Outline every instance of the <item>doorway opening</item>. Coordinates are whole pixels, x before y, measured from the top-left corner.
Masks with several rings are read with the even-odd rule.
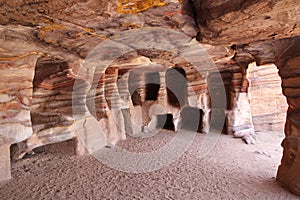
[[[166,82],[167,94],[168,102],[171,106],[176,107],[183,107],[186,103],[188,94],[187,93],[187,84],[186,73],[184,69],[180,67],[175,67],[168,69],[166,73]]]
[[[286,119],[286,115],[288,107],[286,97],[282,94],[281,79],[278,73],[278,68],[273,64],[261,66],[256,66],[255,62],[248,65],[247,74],[248,72],[248,78],[250,82],[249,92],[251,96],[250,102],[252,119],[254,127],[255,132],[275,131],[283,133]]]
[[[145,75],[145,81],[146,85],[145,92],[145,100],[148,101],[156,101],[158,97],[158,93],[160,88],[160,76],[159,72],[147,72]]]
[[[230,80],[231,76],[227,77],[228,73],[223,73],[217,72],[215,73],[211,73],[208,78],[207,85],[208,83],[209,92],[211,100],[211,114],[210,127],[213,129],[220,130],[224,133],[226,133],[226,126],[225,113],[227,108],[230,107],[230,101],[227,99],[230,99],[230,89],[227,85],[228,85],[226,79]]]
[[[173,122],[173,115],[168,113],[169,114],[163,114],[157,115],[157,121],[156,128],[161,129],[163,129],[175,131],[175,126]]]
[[[202,132],[202,118],[203,112],[201,109],[194,107],[185,107],[182,111],[182,129],[190,130],[193,131],[198,132]]]

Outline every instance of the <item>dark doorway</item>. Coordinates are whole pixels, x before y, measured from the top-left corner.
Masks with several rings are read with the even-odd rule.
[[[128,78],[128,89],[131,96],[131,99],[134,106],[142,105],[142,101],[141,96],[139,92],[139,90],[141,90],[142,77],[142,73],[139,73],[131,71]]]
[[[146,91],[145,100],[148,101],[156,101],[158,97],[158,94],[160,86],[160,77],[159,72],[149,72],[145,74]]]
[[[182,111],[182,129],[190,130],[192,131],[201,132],[202,130],[202,118],[203,112],[201,109],[193,107],[185,107]]]
[[[231,107],[227,99],[230,99],[230,91],[227,83],[226,82],[226,74],[221,75],[223,74],[221,73],[217,72],[215,73],[211,73],[208,78],[208,86],[211,99],[211,120],[210,127],[216,130],[222,130],[225,134],[226,130],[226,123],[225,118],[226,120],[225,112],[227,107]],[[227,90],[226,92],[226,88],[227,86]]]
[[[162,115],[157,115],[157,123],[156,128],[161,128],[163,129],[175,131],[175,127],[173,121],[173,115],[171,114],[160,114]]]
[[[180,67],[175,67],[167,70],[166,75],[166,82],[167,92],[168,102],[171,106],[178,107],[182,107],[186,104],[187,98],[187,87],[186,74],[184,69]]]

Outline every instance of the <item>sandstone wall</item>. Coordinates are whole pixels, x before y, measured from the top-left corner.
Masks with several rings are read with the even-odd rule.
[[[277,67],[274,65],[269,65],[257,66],[254,64],[250,64],[248,68],[248,77],[250,82],[250,86],[249,90],[252,119],[255,131],[278,131],[283,132],[286,119],[287,104],[286,99],[282,93],[281,80],[280,76],[279,76]]]
[[[183,2],[185,7],[184,11],[195,17],[200,31],[199,38],[202,42],[217,45],[245,44],[261,40],[280,39],[279,38],[295,36],[300,34],[300,27],[297,23],[300,21],[299,10],[299,2],[295,0],[217,0],[184,0]]]
[[[299,60],[300,52],[299,54],[300,36],[287,38],[272,41],[258,42],[243,46],[239,49],[237,54],[241,53],[241,58],[248,57],[249,62],[254,61],[259,65],[273,63],[278,67],[280,76],[282,80],[282,90],[285,97],[286,95],[288,106],[285,128],[285,138],[282,143],[282,147],[284,148],[283,157],[277,173],[277,180],[284,186],[296,194],[300,196],[299,182],[300,184],[300,177],[299,168],[300,164],[299,159],[300,159],[299,144],[299,133],[300,123],[299,112],[300,108],[299,103],[299,68],[300,58]]]
[[[217,74],[221,72],[222,81],[212,86],[211,95],[217,104],[213,112],[212,120],[227,114],[228,126],[236,137],[242,137],[251,144],[253,138],[249,138],[253,132],[253,127],[249,102],[247,74],[245,70],[249,63],[256,61],[259,65],[275,63],[279,69],[279,73],[283,81],[283,91],[289,105],[285,130],[286,137],[283,143],[284,155],[276,178],[295,193],[300,194],[299,186],[300,180],[299,168],[300,164],[299,139],[300,126],[299,81],[299,37],[285,38],[300,34],[298,0],[245,0],[198,0],[184,1],[184,5],[191,4],[183,11],[195,17],[193,19],[180,13],[179,3],[159,4],[152,10],[148,4],[140,4],[142,10],[137,10],[134,15],[126,15],[129,11],[123,4],[116,13],[117,5],[115,1],[84,0],[80,1],[60,1],[26,0],[14,1],[0,1],[0,78],[0,111],[0,152],[2,156],[0,166],[0,181],[10,177],[9,165],[10,161],[9,149],[10,145],[16,143],[21,147],[21,156],[36,147],[54,143],[80,146],[78,140],[72,140],[81,136],[86,143],[86,149],[92,151],[107,144],[106,139],[98,137],[99,128],[101,127],[113,144],[125,136],[116,126],[113,120],[118,120],[125,112],[119,109],[113,110],[113,104],[118,102],[117,86],[115,82],[122,68],[119,63],[115,63],[112,73],[108,73],[99,80],[94,80],[92,72],[95,65],[80,72],[81,63],[98,44],[110,38],[118,38],[120,32],[145,28],[165,28],[181,32],[192,39],[182,46],[196,47],[200,45],[193,38],[213,45],[203,45],[206,51],[196,55],[188,51],[194,63],[201,64],[201,72],[209,71],[205,59],[209,58],[215,62]],[[207,92],[209,72],[200,77],[195,74],[188,62],[183,67],[191,84],[187,91],[197,91],[197,96],[192,105],[203,104],[204,111],[210,112]],[[136,56],[143,56],[168,68],[183,62],[181,58],[175,57],[169,52],[139,49]],[[221,100],[223,83],[225,85],[227,102]],[[169,37],[167,42],[175,47],[177,38]],[[96,90],[90,91],[93,80],[100,84]],[[149,34],[149,38],[141,38],[147,42],[160,37]],[[94,100],[97,104],[95,111],[91,110]],[[73,113],[72,106],[78,106],[77,113]],[[74,124],[81,127],[74,132]],[[76,82],[74,76],[79,83],[75,89],[73,87]],[[22,148],[22,140],[26,145]],[[139,95],[143,97],[142,89]],[[106,92],[109,98],[104,98]],[[281,40],[273,40],[285,37]],[[193,99],[193,93],[189,100]]]

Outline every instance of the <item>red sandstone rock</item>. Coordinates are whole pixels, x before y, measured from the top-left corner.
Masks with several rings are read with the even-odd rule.
[[[224,1],[196,0],[184,1],[184,12],[193,15],[194,19],[177,12],[179,4],[175,3],[153,9],[146,9],[134,15],[127,15],[116,12],[117,5],[115,1],[29,1],[20,0],[1,2],[0,15],[0,39],[1,43],[0,52],[0,108],[1,112],[0,124],[1,130],[0,135],[5,141],[0,147],[0,152],[6,162],[1,163],[0,168],[4,170],[4,174],[0,174],[0,179],[8,179],[9,154],[8,149],[11,144],[26,140],[26,146],[19,151],[21,155],[39,146],[67,141],[76,137],[85,139],[88,152],[90,152],[107,144],[107,138],[113,143],[126,137],[123,130],[115,125],[113,118],[118,120],[122,110],[108,110],[119,106],[128,94],[123,93],[126,88],[117,86],[115,81],[131,67],[120,65],[124,62],[142,63],[159,63],[167,68],[180,64],[186,72],[188,83],[188,102],[203,109],[205,115],[203,124],[207,133],[209,126],[210,111],[212,113],[212,121],[228,112],[227,125],[237,136],[242,137],[248,142],[253,142],[253,130],[250,107],[248,100],[248,83],[245,70],[249,63],[256,61],[258,65],[275,63],[282,78],[283,92],[290,106],[285,132],[287,137],[283,145],[285,149],[281,165],[279,169],[277,179],[288,187],[296,194],[300,194],[299,153],[297,144],[299,136],[298,98],[300,94],[298,79],[299,73],[299,27],[298,2],[292,0],[282,1],[261,0],[257,1],[228,0]],[[113,64],[112,73],[108,70],[106,75],[100,79],[92,81],[99,83],[95,95],[90,93],[90,83],[88,83],[91,73],[87,70],[80,71],[82,61],[94,47],[103,41],[127,30],[136,30],[149,27],[172,29],[212,45],[202,45],[204,55],[187,54],[200,66],[201,76],[197,75],[196,70],[190,68],[191,64],[173,53],[150,49],[140,49],[134,53],[147,59],[142,62],[137,61],[128,55]],[[145,87],[138,87],[135,98],[144,111],[150,109],[145,104]],[[74,114],[72,98],[74,79],[80,82],[77,93],[78,113]],[[156,103],[168,106],[165,85],[161,85]],[[139,108],[129,106],[135,118],[141,117],[141,126],[149,122],[149,118],[144,116],[147,112],[139,113]],[[252,107],[256,114],[260,114],[259,121],[266,118],[266,107]],[[213,73],[205,61],[209,57],[213,60],[219,72]],[[102,128],[107,137],[97,135],[93,129]],[[263,81],[258,85],[253,79],[253,91],[262,84],[267,85],[269,81]],[[271,78],[268,72],[258,70],[259,76]],[[227,102],[223,101],[220,92],[224,86]],[[212,110],[208,94],[217,106]],[[138,83],[144,83],[141,73],[136,79]],[[178,109],[170,107],[168,111],[178,114]],[[190,46],[199,47],[195,40],[191,40]],[[213,83],[219,75],[224,82]],[[71,144],[80,148],[80,139]],[[76,122],[82,129],[75,131]],[[92,111],[93,102],[96,102],[95,112]],[[161,74],[161,82],[165,83],[166,79]],[[122,96],[116,92],[123,89]],[[171,42],[177,38],[170,38]],[[45,57],[38,61],[38,57]],[[120,118],[122,124],[125,119]],[[98,125],[91,126],[92,122]],[[274,106],[270,101],[270,107]],[[86,116],[90,111],[91,115]]]
[[[249,94],[250,92],[250,101],[252,117],[255,131],[283,131],[284,124],[286,119],[287,104],[286,99],[283,95],[281,85],[281,80],[278,74],[278,70],[276,66],[272,65],[257,66],[253,64],[251,64],[248,69],[248,75],[250,83]]]

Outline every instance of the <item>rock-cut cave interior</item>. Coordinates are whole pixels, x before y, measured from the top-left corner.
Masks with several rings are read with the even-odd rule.
[[[0,199],[299,199],[300,192],[300,0],[46,0],[1,0],[0,5]]]

